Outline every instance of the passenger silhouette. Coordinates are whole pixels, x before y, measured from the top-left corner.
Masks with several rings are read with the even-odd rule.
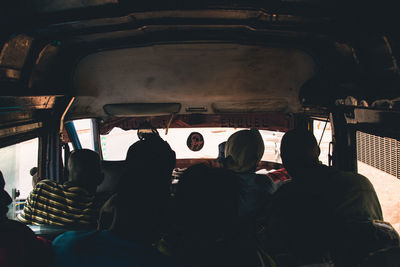
[[[240,178],[232,172],[221,168],[211,168],[201,164],[188,168],[183,175],[179,183],[176,198],[177,204],[176,231],[175,235],[177,239],[171,249],[173,254],[182,267],[203,267],[214,266],[223,267],[227,266],[236,267],[269,266],[269,262],[261,251],[257,249],[254,240],[250,239],[238,222],[237,208],[239,204]]]
[[[240,199],[238,210],[239,216],[245,221],[251,221],[259,217],[264,216],[264,210],[272,194],[277,190],[277,186],[268,176],[264,175],[255,174],[256,168],[264,153],[264,144],[261,135],[257,129],[253,129],[249,130],[242,130],[235,133],[229,137],[225,146],[225,157],[224,164],[225,168],[234,172],[239,175],[241,184]]]
[[[374,189],[368,179],[358,173],[343,172],[321,164],[318,159],[320,150],[314,136],[308,131],[296,129],[286,133],[283,137],[281,143],[281,155],[284,166],[293,179],[291,183],[284,184],[274,196],[270,206],[266,234],[264,240],[275,255],[281,253],[290,253],[298,264],[308,264],[334,261],[339,266],[352,266],[363,256],[359,253],[368,253],[364,240],[370,240],[366,237],[370,232],[361,230],[362,223],[368,223],[374,220],[382,220],[382,213],[380,204]]]
[[[96,227],[100,207],[95,198],[96,187],[103,181],[103,175],[100,169],[100,159],[96,152],[87,149],[77,150],[72,152],[68,161],[69,181],[63,184],[58,184],[49,180],[43,180],[39,182],[27,198],[24,209],[21,214],[18,215],[18,219],[22,222],[29,224],[41,225],[43,224],[73,227],[94,228]]]
[[[11,198],[4,188],[5,184],[4,178],[2,173],[0,170],[0,266],[5,267],[45,266],[49,266],[51,262],[51,250],[50,243],[43,239],[37,238],[32,230],[22,223],[7,218],[8,207],[12,202]],[[41,254],[41,258],[37,256]]]
[[[30,170],[30,174],[32,177],[32,187],[35,188],[37,184],[40,180],[40,178],[38,176],[38,168],[36,167],[32,167]]]
[[[147,135],[141,140],[133,144],[128,150],[126,162],[126,172],[118,187],[118,192],[109,199],[103,207],[99,221],[99,230],[88,232],[68,232],[55,239],[53,243],[55,254],[55,266],[155,266],[175,266],[154,247],[164,230],[165,224],[165,214],[169,198],[169,192],[172,171],[175,165],[175,153],[165,141],[155,134]]]

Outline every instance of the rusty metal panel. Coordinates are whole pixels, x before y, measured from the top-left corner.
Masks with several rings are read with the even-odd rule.
[[[37,58],[29,81],[29,88],[42,85],[49,79],[48,75],[51,73],[53,68],[57,66],[57,62],[58,56],[60,52],[60,47],[52,44],[48,44],[42,49]]]
[[[0,129],[0,139],[8,137],[19,134],[21,134],[35,130],[40,128],[44,125],[43,124],[42,122],[36,122],[34,123],[26,124],[22,125],[14,126],[7,128]]]
[[[0,107],[3,111],[9,109],[29,110],[36,109],[34,110],[43,109],[50,109],[54,108],[58,96],[28,96],[24,97],[0,97]]]
[[[0,142],[9,137],[22,134],[24,135],[32,132],[40,128],[45,124],[58,119],[57,117],[64,104],[65,100],[63,96],[39,96],[17,97],[4,96],[0,98],[0,129],[3,129],[0,138]]]
[[[29,36],[21,34],[14,37],[7,41],[4,45],[0,53],[0,79],[9,79],[16,80],[21,78],[21,71],[25,65],[30,51],[33,43],[33,38]]]
[[[86,8],[91,7],[99,7],[108,4],[117,4],[120,2],[117,0],[49,0],[30,0],[28,4],[32,9],[32,11],[43,13],[63,11],[74,9]]]

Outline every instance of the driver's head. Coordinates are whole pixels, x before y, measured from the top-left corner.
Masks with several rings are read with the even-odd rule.
[[[91,150],[87,149],[82,149],[73,151],[70,156],[68,162],[69,180],[75,184],[81,186],[87,190],[91,193],[95,192],[98,185],[102,182],[104,177],[101,171],[99,155],[95,152]]]
[[[5,181],[2,173],[0,170],[0,221],[7,219],[8,206],[12,203],[12,200],[8,193],[5,190]]]
[[[120,193],[129,197],[133,194],[139,199],[143,199],[150,198],[155,200],[159,199],[160,201],[169,195],[169,190],[171,182],[172,172],[176,162],[175,152],[171,148],[167,142],[162,139],[159,135],[153,134],[155,135],[149,135],[145,138],[131,145],[127,153],[126,162],[126,172],[125,179],[121,180],[119,191]]]
[[[297,172],[302,169],[313,166],[319,163],[319,159],[320,150],[316,140],[313,134],[307,130],[299,129],[296,129],[286,132],[281,141],[281,155],[282,161],[284,166],[287,170],[292,176],[296,176]]]
[[[170,183],[172,171],[176,163],[176,157],[175,152],[171,149],[170,145],[157,134],[148,135],[143,139],[131,145],[127,153],[126,159],[127,169],[130,175],[136,178],[132,179],[128,179],[127,183],[132,180],[133,184],[138,183],[139,176],[136,175],[140,174],[146,176],[153,176],[164,183]]]
[[[233,134],[229,137],[225,146],[225,164],[226,168],[235,172],[240,173],[250,172],[254,172],[264,153],[264,143],[262,137],[257,129],[253,129],[249,130],[242,130],[237,132]]]
[[[117,191],[118,195],[113,204],[118,212],[113,229],[117,231],[121,231],[128,234],[133,232],[140,235],[146,235],[146,239],[154,235],[159,237],[159,231],[164,224],[162,220],[169,198],[172,175],[172,171],[175,166],[176,160],[175,153],[166,141],[155,134],[153,135],[147,135],[141,140],[131,145],[128,151],[126,159],[126,169],[124,177],[120,180]]]

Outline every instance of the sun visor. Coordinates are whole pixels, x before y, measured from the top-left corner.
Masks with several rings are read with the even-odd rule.
[[[120,117],[143,116],[158,116],[163,115],[174,114],[179,112],[181,108],[181,104],[177,103],[126,103],[122,104],[108,104],[103,106],[104,111],[111,116]]]

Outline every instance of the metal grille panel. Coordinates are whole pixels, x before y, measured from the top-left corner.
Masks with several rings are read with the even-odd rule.
[[[390,138],[377,136],[363,132],[357,131],[356,135],[357,141],[357,158],[358,160],[376,168],[396,177],[400,179],[400,141]]]

